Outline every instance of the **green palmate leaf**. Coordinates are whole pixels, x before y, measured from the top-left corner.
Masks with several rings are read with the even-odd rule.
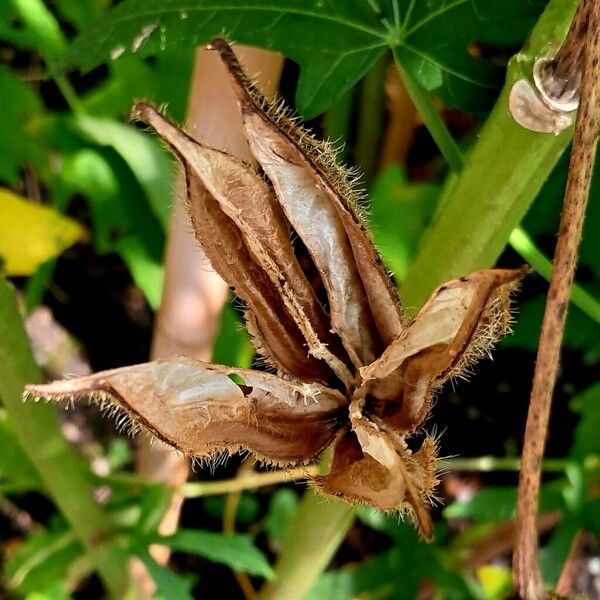
[[[0,220],[0,258],[3,262],[2,269],[9,275],[30,275],[43,263],[57,256],[74,243],[86,238],[86,232],[77,222],[61,215],[52,209],[29,201],[7,190],[0,188],[0,212],[3,216]]]
[[[0,131],[5,132],[0,138],[0,179],[12,184],[17,180],[20,168],[25,164],[40,165],[46,158],[28,134],[27,129],[28,125],[41,111],[41,103],[35,93],[14,75],[9,69],[0,64]],[[6,132],[10,132],[9,136]]]
[[[301,65],[301,71],[297,94],[297,105],[303,116],[310,117],[322,112],[361,78],[388,48],[397,48],[399,58],[428,89],[437,91],[447,101],[454,105],[479,109],[493,96],[502,79],[502,69],[468,54],[468,44],[510,23],[511,29],[521,41],[542,7],[526,4],[519,12],[512,3],[506,15],[499,8],[496,14],[479,16],[471,0],[436,0],[428,3],[415,0],[370,1],[325,3],[320,0],[269,0],[227,0],[217,3],[210,0],[174,0],[166,4],[161,0],[125,0],[81,35],[70,48],[61,63],[61,67],[76,66],[86,71],[100,64],[130,54],[146,56],[181,47],[196,46],[222,34],[236,41],[280,51]],[[318,40],[318,53],[314,53],[315,45],[305,43],[307,39]]]
[[[236,534],[228,535],[202,531],[181,529],[171,537],[156,537],[153,541],[163,544],[175,551],[184,552],[197,555],[212,561],[225,564],[237,571],[241,571],[254,575],[268,578],[272,577],[272,569],[266,558],[256,547],[248,535]]]

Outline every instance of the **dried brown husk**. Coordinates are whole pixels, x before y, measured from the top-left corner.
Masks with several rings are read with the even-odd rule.
[[[509,297],[525,271],[492,270],[478,272],[440,286],[413,320],[405,325],[398,296],[356,211],[354,191],[329,146],[312,138],[284,112],[268,104],[249,83],[229,46],[221,39],[211,44],[219,51],[232,77],[250,147],[272,185],[247,165],[226,154],[200,145],[146,103],[137,104],[133,114],[152,126],[183,162],[187,185],[187,204],[196,236],[216,270],[247,304],[246,323],[258,352],[279,371],[277,375],[205,364],[180,357],[101,373],[88,377],[26,388],[30,395],[62,401],[86,395],[123,410],[134,427],[140,426],[188,455],[201,459],[220,452],[248,450],[261,459],[277,465],[303,464],[315,459],[326,446],[335,446],[330,472],[313,481],[319,489],[352,503],[364,503],[384,510],[409,512],[425,538],[430,538],[433,530],[428,506],[436,484],[436,443],[426,435],[419,451],[411,452],[405,439],[421,426],[430,410],[434,392],[449,378],[464,376],[473,363],[488,352],[495,341],[510,329]],[[303,241],[326,288],[330,316],[319,301],[298,260],[290,236],[290,224]]]
[[[230,73],[238,96],[247,138],[253,153],[271,180],[284,210],[288,218],[309,250],[327,288],[331,309],[333,326],[340,335],[356,366],[367,364],[374,359],[378,349],[376,332],[385,346],[402,330],[402,312],[396,291],[362,222],[355,212],[356,194],[348,181],[347,173],[336,163],[335,153],[329,145],[317,141],[308,133],[288,118],[285,112],[267,102],[249,82],[229,46],[222,40],[216,40],[210,44],[219,51]],[[329,247],[319,241],[324,239],[329,242]]]
[[[107,402],[126,413],[129,427],[147,429],[158,438],[189,456],[202,459],[223,451],[230,453],[245,449],[269,463],[284,465],[305,463],[311,460],[330,444],[341,422],[341,412],[346,402],[342,394],[318,384],[284,379],[271,374],[214,365],[182,357],[176,357],[163,360],[102,372],[94,375],[42,385],[28,385],[25,392],[31,396],[69,402],[82,397],[92,398],[99,403]]]
[[[268,275],[252,255],[240,230],[235,223],[222,209],[218,201],[204,183],[202,173],[208,168],[206,150],[147,104],[138,102],[133,111],[133,116],[151,125],[172,149],[181,161],[184,168],[187,197],[186,206],[194,228],[195,235],[215,270],[234,288],[237,295],[246,302],[251,312],[255,315],[258,327],[255,335],[265,337],[261,347],[271,351],[265,358],[281,370],[304,379],[325,382],[331,377],[324,365],[315,358],[308,355],[304,348],[305,342],[297,324],[285,310],[281,310],[281,297]]]
[[[465,376],[470,366],[480,358],[488,354],[494,343],[510,330],[510,298],[526,270],[488,270],[478,272],[446,283],[438,288],[408,326],[374,363],[361,369],[362,380],[374,399],[372,410],[397,431],[410,432],[421,424],[430,410],[433,393],[449,378]]]

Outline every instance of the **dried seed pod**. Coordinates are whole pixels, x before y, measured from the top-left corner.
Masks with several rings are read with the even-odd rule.
[[[250,146],[269,181],[231,156],[200,145],[147,104],[137,103],[133,114],[151,125],[182,161],[187,185],[187,207],[198,239],[213,266],[247,304],[246,323],[257,350],[279,369],[277,375],[211,365],[179,357],[105,372],[83,378],[27,387],[27,394],[61,401],[85,395],[126,413],[123,421],[145,429],[192,457],[206,458],[216,453],[249,450],[261,459],[279,465],[303,464],[314,459],[329,444],[335,445],[331,472],[314,480],[316,487],[347,501],[411,514],[424,537],[430,539],[433,529],[427,505],[436,484],[434,439],[427,436],[418,452],[410,452],[404,437],[422,423],[429,411],[433,392],[449,377],[462,375],[509,327],[509,295],[524,272],[495,270],[478,272],[439,287],[411,323],[404,325],[398,296],[354,207],[352,191],[329,146],[312,138],[283,112],[267,104],[248,81],[229,46],[221,39],[211,44],[218,49],[230,73],[239,102]],[[290,224],[303,241],[325,285],[331,316],[321,305],[296,256],[290,237]]]
[[[414,319],[375,362],[360,370],[364,384],[373,396],[373,411],[396,429],[408,432],[420,425],[429,411],[433,392],[450,377],[463,375],[474,362],[489,352],[492,345],[510,330],[510,296],[524,274],[525,270],[492,270],[478,272],[442,285],[433,294]]]
[[[30,396],[62,401],[85,397],[124,411],[132,428],[144,427],[158,438],[189,456],[203,459],[222,451],[230,453],[247,449],[266,462],[282,465],[305,463],[317,456],[332,440],[341,422],[340,414],[346,401],[340,393],[317,384],[283,379],[271,374],[217,366],[182,357],[176,357],[149,363],[102,372],[94,375],[42,385],[29,385],[24,392]]]
[[[515,121],[523,127],[536,132],[557,134],[571,126],[573,122],[571,115],[561,111],[554,110],[543,101],[530,83],[523,78],[514,83],[509,94],[509,110]]]
[[[297,260],[290,239],[289,224],[270,188],[247,164],[223,152],[206,147],[192,139],[147,103],[141,102],[134,106],[132,113],[134,117],[148,123],[172,147],[186,164],[190,173],[189,177],[200,180],[210,196],[205,202],[215,200],[226,217],[221,216],[222,226],[211,233],[214,238],[226,230],[232,239],[241,237],[253,261],[263,270],[283,302],[313,356],[324,360],[345,384],[349,386],[352,376],[337,355],[345,356],[338,338],[330,332],[330,322]],[[236,292],[249,304],[257,319],[255,334],[266,339],[263,347],[268,347],[267,356],[293,374],[306,376],[306,372],[294,371],[283,364],[280,351],[269,338],[269,328],[265,329],[264,313],[256,308],[256,304],[260,299],[253,300],[253,286],[267,290],[269,286],[260,284],[264,276],[248,273],[256,280],[241,288],[239,275],[227,273],[233,268],[232,262],[237,262],[233,255],[224,266],[222,258],[206,252],[212,264],[227,281],[236,281]],[[203,205],[194,200],[188,208],[195,224],[201,217],[206,227],[206,215],[194,215]],[[312,360],[316,378],[323,380],[323,369],[317,370]],[[198,232],[198,238],[205,247],[206,231]],[[189,184],[188,193],[199,184],[195,181]],[[215,219],[216,207],[211,218]],[[242,262],[240,267],[248,271]]]
[[[145,121],[155,129],[173,150],[183,164],[187,191],[186,205],[195,231],[195,235],[215,270],[234,287],[235,291],[247,304],[256,317],[260,335],[264,337],[264,346],[272,352],[266,357],[272,364],[295,376],[325,382],[330,376],[323,364],[308,355],[304,347],[305,342],[297,324],[286,311],[280,310],[281,298],[268,276],[252,256],[238,227],[223,210],[212,192],[219,183],[218,178],[224,174],[218,170],[208,162],[207,150],[145,103],[137,103],[132,112],[133,117]],[[204,179],[213,181],[212,191],[206,187]],[[225,181],[221,181],[220,186],[233,185]]]
[[[328,145],[317,141],[288,117],[285,112],[272,105],[250,84],[231,49],[223,40],[215,40],[210,45],[218,50],[231,76],[239,100],[246,135],[253,153],[271,180],[286,215],[309,250],[328,290],[332,316],[332,325],[340,335],[356,366],[367,364],[375,357],[378,342],[371,337],[376,330],[384,343],[389,343],[402,329],[401,309],[397,294],[364,226],[353,210],[356,196],[348,182],[348,176],[336,163],[335,154]],[[377,330],[369,325],[374,319]]]

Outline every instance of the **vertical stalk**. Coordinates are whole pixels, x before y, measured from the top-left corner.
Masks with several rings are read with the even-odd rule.
[[[283,542],[282,549],[275,566],[276,577],[265,586],[259,596],[260,600],[300,600],[309,591],[317,577],[325,569],[344,538],[354,519],[354,509],[350,505],[326,498],[311,490],[305,494],[296,516]]]
[[[545,595],[539,560],[538,543],[536,527],[542,460],[547,432],[552,397],[555,385],[570,291],[574,275],[595,158],[600,114],[600,3],[595,0],[584,0],[582,9],[587,11],[588,19],[584,50],[580,106],[577,116],[563,210],[539,344],[525,434],[517,509],[517,542],[513,565],[515,581],[524,600],[538,600]]]
[[[215,337],[218,331],[220,314],[227,295],[227,285],[212,269],[196,240],[181,198],[185,192],[181,180],[176,189],[165,258],[165,280],[161,305],[156,322],[151,355],[153,359],[179,354],[210,362]],[[186,123],[188,133],[202,143],[227,152],[249,163],[254,162],[242,130],[241,118],[225,69],[214,52],[199,48],[191,82]],[[138,450],[138,472],[149,480],[165,483],[176,488],[186,481],[189,470],[188,460],[163,444],[151,445],[145,438],[140,438]],[[257,84],[266,96],[272,96],[277,89],[283,63],[282,56],[267,51],[236,45],[236,52],[250,75],[256,77]],[[176,532],[183,498],[180,493],[175,492],[159,529],[162,536]],[[138,588],[147,590],[146,596],[152,594],[153,586],[143,574],[138,576],[138,565],[134,572],[138,581]],[[167,547],[154,547],[152,551],[155,559],[165,564],[170,553]]]
[[[359,109],[354,156],[355,162],[360,168],[366,183],[372,180],[377,164],[383,125],[384,111],[384,80],[388,62],[387,53],[377,62],[361,83],[359,99]]]
[[[0,396],[20,444],[38,471],[48,493],[71,527],[75,535],[91,554],[98,573],[113,598],[122,598],[125,592],[126,578],[123,556],[116,546],[107,543],[112,533],[107,515],[93,500],[93,489],[89,470],[85,461],[69,446],[60,433],[55,411],[52,406],[28,402],[24,404],[21,400],[24,384],[41,381],[41,374],[32,357],[26,334],[11,285],[0,276]]]

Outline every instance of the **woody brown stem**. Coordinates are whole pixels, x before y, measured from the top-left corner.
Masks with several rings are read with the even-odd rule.
[[[583,0],[581,9],[587,16],[587,35],[585,41],[580,107],[577,117],[563,210],[540,339],[525,434],[517,509],[517,542],[513,563],[514,579],[520,593],[525,600],[539,600],[545,596],[538,555],[538,543],[536,527],[540,482],[541,464],[547,431],[551,401],[555,383],[571,285],[573,280],[596,151],[597,132],[600,119],[600,3],[594,0]]]

